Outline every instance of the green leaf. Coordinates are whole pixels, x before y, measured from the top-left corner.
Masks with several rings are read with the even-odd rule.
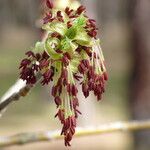
[[[71,42],[70,44],[70,48],[69,52],[72,53],[76,50],[78,46],[75,42]]]
[[[66,35],[69,39],[71,39],[75,38],[75,37],[77,33],[77,28],[73,26],[71,27],[67,30]]]
[[[74,40],[75,40],[76,43],[82,45],[83,46],[87,46],[91,47],[93,45],[92,42],[93,44],[91,37],[87,35],[86,31],[83,30],[79,32],[78,33]]]
[[[43,25],[42,29],[43,29],[50,32],[56,32],[62,35],[63,36],[64,36],[67,30],[67,28],[65,24],[60,22],[53,22],[45,25]]]
[[[59,44],[59,40],[55,38],[52,39],[48,38],[45,43],[45,49],[48,54],[48,55],[54,59],[60,59],[61,58],[61,54],[58,54],[55,50],[58,48]],[[58,46],[55,46],[56,45]]]
[[[75,42],[73,42],[69,39],[67,38],[69,37],[65,37],[62,41],[61,39],[61,49],[66,51],[66,50],[71,53],[73,53],[78,46]]]
[[[84,27],[86,24],[86,18],[85,17],[81,15],[81,16],[76,19],[75,18],[74,24],[75,26],[80,27]]]
[[[44,43],[42,42],[38,42],[40,41],[36,42],[34,50],[37,52],[41,52],[44,51]]]
[[[71,47],[70,44],[71,41],[66,37],[65,38],[61,40],[61,49],[63,50],[67,50]]]

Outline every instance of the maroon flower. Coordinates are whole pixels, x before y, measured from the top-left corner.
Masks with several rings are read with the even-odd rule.
[[[67,23],[67,27],[70,28],[72,25],[71,21],[68,21]]]
[[[59,39],[61,38],[61,35],[57,32],[53,32],[51,35],[51,37],[55,37]]]
[[[43,80],[41,81],[42,85],[47,84],[51,81],[54,74],[53,70],[51,69],[49,70],[47,70],[43,75]]]
[[[51,22],[55,19],[51,17],[53,16],[52,15],[50,11],[49,13],[46,13],[46,15],[43,20],[43,23],[46,24],[49,22]]]
[[[95,29],[91,29],[93,30],[88,31],[88,35],[92,37],[96,38],[97,32]]]
[[[69,7],[66,7],[65,12],[69,17],[72,13],[73,11],[74,10],[69,8]]]
[[[69,65],[69,62],[71,58],[70,54],[67,52],[63,54],[62,61],[66,67],[67,66]]]
[[[60,22],[64,22],[63,17],[61,13],[61,11],[57,11],[57,18]]]
[[[89,96],[89,89],[87,84],[85,83],[82,84],[82,89],[83,93],[86,98]]]
[[[79,110],[79,100],[77,97],[78,91],[77,84],[78,80],[81,86],[84,97],[87,98],[91,91],[95,95],[98,101],[102,99],[102,95],[105,91],[105,84],[108,79],[108,76],[106,71],[104,58],[99,42],[96,37],[97,33],[96,21],[92,19],[89,19],[85,12],[85,7],[81,6],[76,10],[71,9],[68,7],[66,7],[65,11],[61,10],[53,10],[53,4],[51,0],[46,0],[46,4],[49,9],[45,16],[43,20],[44,23],[43,28],[46,32],[46,36],[42,41],[37,43],[33,49],[33,51],[27,51],[26,56],[21,62],[19,67],[20,71],[20,78],[26,81],[27,84],[34,85],[37,81],[36,77],[40,72],[41,76],[41,84],[43,85],[48,84],[52,81],[52,87],[50,90],[57,108],[57,112],[55,116],[59,119],[63,127],[61,133],[64,137],[64,141],[66,146],[70,146],[70,143],[75,132],[76,124],[76,120],[81,113]],[[82,31],[85,34],[82,38]]]
[[[51,91],[52,96],[56,97],[57,91],[58,91],[58,87],[57,86],[53,86],[52,89],[52,93]]]
[[[61,105],[62,101],[60,97],[58,96],[56,96],[54,100],[56,105],[57,105],[58,108],[60,105]]]
[[[30,57],[35,57],[34,53],[31,51],[29,51],[25,53],[28,57],[32,56]]]
[[[51,0],[46,0],[46,4],[49,9],[52,9],[53,8],[53,4]]]
[[[81,5],[77,10],[76,12],[79,16],[82,12],[84,12],[86,8],[85,7]]]
[[[74,134],[75,133],[76,121],[75,117],[68,117],[68,118],[64,120],[63,125],[63,126],[62,130],[61,135],[64,135],[65,136],[64,140],[65,138],[65,146],[72,146],[70,145],[70,141],[71,141]]]
[[[46,59],[44,59],[40,61],[39,67],[40,69],[47,68],[49,65],[50,61]]]
[[[19,69],[24,68],[28,67],[26,66],[28,65],[32,62],[30,60],[26,58],[27,59],[23,59],[21,62]]]

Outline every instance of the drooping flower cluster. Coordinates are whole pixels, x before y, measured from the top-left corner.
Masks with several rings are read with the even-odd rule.
[[[64,12],[53,8],[53,5],[51,1],[47,0],[46,4],[49,9],[45,16],[43,20],[43,28],[47,34],[46,38],[42,41],[36,43],[34,48],[30,51],[26,53],[27,58],[23,59],[20,65],[20,78],[25,79],[27,83],[32,85],[36,83],[36,76],[39,71],[42,75],[41,85],[49,84],[51,81],[52,86],[51,93],[54,98],[55,103],[57,107],[57,112],[55,117],[58,117],[62,124],[63,125],[61,135],[64,135],[65,145],[70,147],[70,142],[75,132],[76,122],[77,116],[82,113],[78,110],[79,102],[77,95],[78,91],[76,82],[80,82],[84,96],[88,97],[91,90],[97,98],[97,101],[101,99],[102,94],[105,90],[105,81],[107,80],[107,76],[106,69],[104,63],[104,59],[100,45],[98,39],[96,38],[97,34],[97,30],[95,20],[88,18],[85,13],[85,7],[81,6],[76,10],[71,9],[67,6]]]

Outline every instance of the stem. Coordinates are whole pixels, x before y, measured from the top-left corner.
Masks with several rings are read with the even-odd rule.
[[[127,131],[133,131],[146,130],[150,130],[150,120],[146,120],[144,121],[140,121],[122,122],[117,122],[104,125],[98,126],[100,127],[81,128],[77,128],[75,136],[78,137],[96,135],[120,131],[120,132]],[[5,147],[15,145],[21,145],[31,143],[46,141],[58,140],[63,138],[63,136],[60,136],[60,131],[42,131],[44,132],[27,133],[23,133],[17,134],[10,136],[4,137],[0,137],[0,147]]]
[[[18,100],[22,97],[26,96],[29,91],[30,91],[33,86],[33,85],[26,84],[25,81],[24,81],[21,79],[19,79],[5,94],[0,100],[0,115],[4,112],[7,106],[14,101]],[[38,82],[40,80],[41,76],[41,75],[39,72],[36,76]]]

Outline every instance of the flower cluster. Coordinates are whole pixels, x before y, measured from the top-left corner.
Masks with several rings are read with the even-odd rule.
[[[104,93],[105,89],[105,81],[108,79],[104,63],[104,59],[100,45],[98,39],[96,38],[97,34],[97,30],[95,20],[88,18],[85,13],[85,7],[81,6],[76,10],[71,9],[68,7],[63,11],[58,10],[53,8],[53,4],[50,0],[46,0],[46,4],[49,9],[45,16],[43,20],[43,24],[42,29],[46,31],[47,35],[43,41],[36,43],[34,48],[30,51],[26,53],[27,58],[23,59],[20,65],[20,78],[25,79],[27,83],[32,85],[36,83],[36,75],[39,71],[42,75],[41,85],[49,84],[51,80],[53,85],[52,88],[51,93],[54,98],[54,101],[57,107],[57,112],[55,117],[58,117],[63,126],[62,129],[61,135],[64,135],[65,145],[70,147],[70,142],[72,138],[75,133],[76,124],[76,120],[79,114],[82,114],[78,109],[79,105],[79,101],[77,97],[78,90],[76,82],[80,82],[82,89],[85,98],[89,96],[91,90],[97,98],[97,100],[101,100],[102,93]]]

